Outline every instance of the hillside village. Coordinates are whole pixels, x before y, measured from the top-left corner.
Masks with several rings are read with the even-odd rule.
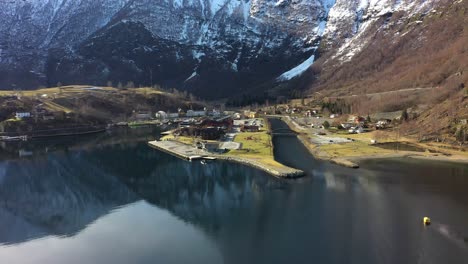
[[[389,142],[405,141],[414,144],[434,142],[452,148],[464,150],[464,142],[466,138],[466,118],[457,118],[452,121],[453,125],[452,131],[441,130],[439,134],[429,130],[427,134],[413,132],[419,117],[427,111],[419,108],[410,108],[398,111],[370,113],[366,115],[347,114],[342,110],[345,106],[322,100],[292,100],[288,103],[240,108],[227,111],[223,104],[211,106],[193,101],[183,96],[149,88],[136,88],[132,90],[123,90],[114,88],[85,86],[71,86],[24,92],[3,92],[0,97],[1,108],[0,115],[0,135],[3,140],[23,140],[27,138],[100,132],[114,126],[163,125],[174,128],[173,136],[185,139],[192,138],[190,145],[198,138],[203,141],[233,139],[233,128],[240,130],[235,132],[256,132],[262,130],[261,123],[249,121],[266,116],[290,117],[300,131],[311,135],[310,140],[311,144],[344,144],[353,142],[353,138],[363,141],[368,145]],[[246,120],[243,124],[240,120]]]
[[[127,125],[147,120],[156,120],[155,114],[161,106],[170,111],[175,111],[179,108],[187,109],[201,107],[203,105],[181,95],[150,88],[121,89],[108,87],[78,86],[67,86],[63,87],[49,88],[31,91],[0,91],[0,137],[17,139],[18,136],[37,137],[89,133],[103,131],[109,126],[120,124]]]

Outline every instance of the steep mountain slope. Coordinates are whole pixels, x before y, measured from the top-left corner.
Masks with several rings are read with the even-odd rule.
[[[451,83],[450,77],[463,74],[468,68],[468,56],[466,44],[468,40],[467,29],[467,0],[449,1],[443,0],[437,1],[388,1],[389,6],[382,1],[369,1],[367,9],[360,9],[362,2],[358,5],[346,6],[336,4],[329,14],[329,21],[332,25],[327,27],[320,51],[323,55],[315,64],[309,75],[309,88],[331,91],[336,95],[345,94],[361,94],[402,89],[414,87],[457,86],[461,88],[466,84],[467,76],[456,84]],[[338,25],[346,20],[356,21],[353,27],[348,28],[348,32]],[[380,4],[380,8],[373,7],[372,3]]]
[[[7,88],[22,87],[43,84],[54,85],[58,82],[71,83],[105,84],[109,81],[125,83],[131,80],[138,85],[156,83],[188,89],[210,97],[229,95],[243,90],[247,91],[293,67],[312,54],[320,35],[318,24],[326,19],[327,8],[322,0],[281,1],[255,0],[167,0],[162,1],[140,0],[83,0],[77,1],[55,0],[0,1],[0,86]]]
[[[435,80],[438,73],[432,69],[427,73],[421,65],[432,66],[435,60],[419,61],[414,68],[415,60],[427,53],[448,58],[455,54],[466,56],[464,41],[466,37],[466,0],[190,0],[77,0],[21,0],[0,1],[0,88],[29,88],[45,85],[76,83],[103,85],[112,82],[114,86],[132,81],[137,85],[159,84],[184,89],[207,98],[215,98],[257,93],[276,87],[291,89],[306,88],[350,91],[359,90],[385,90],[416,85],[430,85],[441,81]],[[443,75],[456,74],[455,66],[443,71]],[[457,67],[464,69],[463,59],[458,59]],[[408,74],[416,69],[421,73]],[[454,21],[447,20],[455,15]],[[455,53],[446,51],[456,49]]]

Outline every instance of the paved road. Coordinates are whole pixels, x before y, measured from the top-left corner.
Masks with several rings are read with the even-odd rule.
[[[349,143],[353,141],[346,138],[340,137],[334,137],[323,135],[317,135],[320,133],[328,133],[326,130],[319,128],[326,120],[331,124],[334,120],[330,118],[318,117],[320,118],[312,117],[303,117],[299,118],[292,119],[300,128],[300,129],[316,135],[311,138],[311,142],[315,144],[322,145],[328,144]],[[314,128],[311,127],[311,124],[314,124]]]
[[[328,96],[328,98],[338,99],[349,98],[366,96],[369,97],[381,95],[383,95],[395,93],[399,93],[415,91],[431,90],[437,88],[437,87],[420,87],[416,88],[409,88],[391,91],[382,92],[374,93],[361,94],[357,95],[339,96]]]

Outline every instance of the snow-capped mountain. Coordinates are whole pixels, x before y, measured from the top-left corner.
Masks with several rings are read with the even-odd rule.
[[[364,35],[378,19],[394,12],[403,12],[405,16],[430,12],[444,0],[262,0],[19,0],[0,1],[0,84],[2,88],[29,88],[41,85],[55,85],[59,83],[82,83],[102,85],[111,82],[115,85],[132,81],[137,85],[161,84],[167,87],[182,88],[206,97],[222,97],[266,89],[275,82],[289,80],[300,75],[310,67],[317,57],[317,50],[327,51],[331,59],[338,58],[342,61],[348,60],[370,41]]]
[[[333,57],[339,56],[343,57],[343,60],[348,60],[363,48],[370,39],[362,37],[370,30],[372,30],[372,25],[381,18],[392,14],[396,12],[403,12],[408,17],[418,14],[425,14],[433,10],[436,5],[442,1],[436,0],[337,0],[328,14],[328,20],[324,35],[326,40],[338,48]]]

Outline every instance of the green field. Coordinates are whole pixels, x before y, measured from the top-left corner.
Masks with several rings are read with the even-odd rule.
[[[271,141],[271,137],[268,133],[268,123],[265,119],[264,124],[265,126],[263,131],[257,132],[245,132],[237,134],[234,141],[242,144],[242,150],[233,150],[229,151],[226,155],[230,155],[240,157],[257,161],[267,165],[275,167],[279,169],[287,167],[280,163],[275,161],[273,153],[273,146]]]

